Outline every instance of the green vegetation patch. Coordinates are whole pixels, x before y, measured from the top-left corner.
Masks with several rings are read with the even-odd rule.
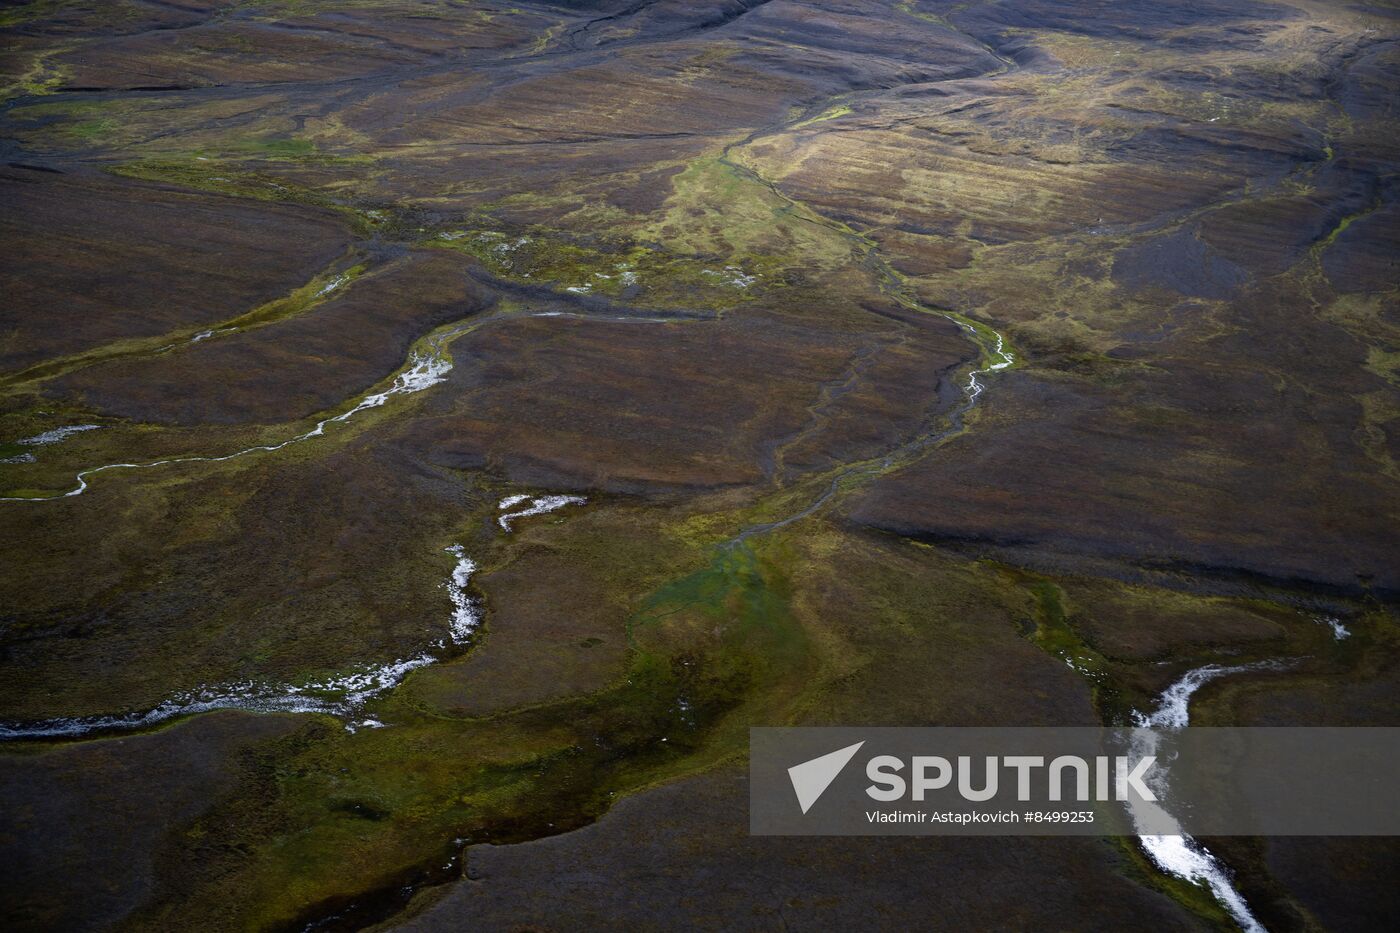
[[[294,203],[333,210],[345,217],[359,236],[369,236],[394,220],[387,213],[371,209],[360,209],[317,189],[297,184],[285,178],[239,164],[217,161],[209,157],[194,156],[187,158],[158,158],[125,163],[111,169],[115,174],[132,178],[175,185],[196,190],[266,201]]]
[[[539,226],[504,229],[483,223],[441,231],[431,245],[470,253],[495,274],[515,281],[542,284],[572,293],[641,299],[654,304],[687,307],[730,308],[744,301],[755,292],[774,283],[775,262],[741,265],[723,259],[678,255],[654,245],[645,245],[625,236],[591,236],[586,240],[556,229]]]
[[[783,567],[790,559],[780,542],[726,549],[709,566],[654,591],[632,622],[634,642],[624,678],[598,693],[484,718],[452,719],[393,703],[393,727],[345,733],[333,722],[313,725],[260,751],[257,778],[241,795],[202,816],[186,837],[220,841],[209,860],[172,867],[197,894],[151,906],[142,922],[179,925],[201,914],[210,903],[237,905],[238,924],[256,928],[305,923],[345,909],[371,910],[413,885],[447,879],[456,852],[472,843],[518,841],[572,829],[598,818],[619,796],[743,755],[748,724],[777,714],[766,708],[768,695],[804,681],[809,645],[788,611],[790,585]]]

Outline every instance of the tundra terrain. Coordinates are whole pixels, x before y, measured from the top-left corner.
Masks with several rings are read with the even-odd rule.
[[[1204,839],[1242,910],[1126,838],[757,838],[747,832],[747,730],[754,725],[1086,725],[1130,723],[1191,670],[1229,666],[1191,697],[1193,725],[1400,725],[1400,4],[1379,0],[3,0],[0,25],[0,924],[12,930],[147,930],[1390,929],[1400,908],[1400,846],[1390,839]]]

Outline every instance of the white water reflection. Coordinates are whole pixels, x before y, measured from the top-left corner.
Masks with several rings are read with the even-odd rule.
[[[78,737],[95,733],[141,729],[179,717],[225,709],[235,709],[263,713],[313,713],[331,715],[345,720],[347,729],[384,727],[384,722],[361,718],[366,703],[399,685],[409,673],[437,662],[440,658],[426,651],[415,656],[378,665],[364,665],[342,674],[295,684],[266,683],[252,680],[200,687],[174,695],[150,711],[120,715],[57,718],[33,723],[0,723],[0,741],[6,740]],[[476,566],[459,544],[445,549],[458,560],[446,585],[453,607],[447,626],[452,643],[464,644],[481,622],[480,604],[466,593],[466,586]]]
[[[171,464],[205,462],[210,463],[225,462],[254,452],[272,452],[324,434],[327,426],[348,420],[363,411],[381,406],[392,396],[420,392],[443,381],[454,365],[447,347],[451,340],[484,324],[540,317],[563,318],[613,323],[642,324],[670,324],[715,318],[687,313],[665,316],[614,315],[560,311],[546,311],[524,314],[505,314],[468,321],[430,338],[426,352],[414,351],[407,362],[406,369],[398,374],[387,390],[367,396],[349,410],[318,422],[311,430],[276,444],[252,446],[224,456],[184,456],[153,461],[112,463],[88,469],[76,474],[77,486],[67,492],[44,496],[0,496],[0,502],[44,502],[80,495],[88,489],[88,478],[104,471],[147,469]],[[69,433],[101,427],[95,424],[63,429]]]
[[[80,495],[87,490],[89,477],[105,471],[124,469],[147,469],[171,464],[203,462],[225,462],[251,453],[277,451],[289,446],[324,434],[328,425],[346,421],[363,411],[381,406],[395,395],[416,393],[442,382],[452,367],[451,357],[445,353],[427,355],[415,352],[410,358],[408,368],[398,374],[387,389],[367,396],[346,412],[321,420],[311,430],[276,444],[252,446],[224,456],[187,456],[145,462],[108,464],[82,471],[76,477],[78,485],[74,489],[52,496],[26,497],[0,497],[0,501],[9,502],[43,501]],[[99,426],[91,425],[49,432],[83,430]]]
[[[1013,365],[1015,361],[1014,356],[1005,349],[1004,337],[998,332],[993,331],[995,338],[995,347],[987,351],[987,365],[972,370],[968,376],[968,382],[965,388],[970,401],[974,401],[986,390],[984,385],[977,377],[1003,370]],[[971,325],[962,321],[954,321],[972,336],[975,344],[982,345],[977,329]]]
[[[1350,637],[1351,634],[1348,628],[1341,622],[1339,618],[1332,616],[1321,616],[1317,621],[1330,627],[1336,641],[1340,641]]]
[[[583,497],[570,495],[557,495],[531,498],[529,508],[499,516],[498,523],[508,533],[512,531],[512,522],[521,518],[553,512],[568,505],[585,504],[587,500]],[[528,497],[524,496],[513,496],[502,501],[501,508],[508,508],[518,504]]]
[[[319,298],[324,296],[339,288],[349,280],[349,276],[345,274],[341,274],[336,276],[314,294],[313,298]]]
[[[0,723],[0,740],[78,737],[95,733],[141,729],[178,717],[223,709],[240,709],[257,712],[323,713],[344,718],[347,729],[383,727],[383,722],[359,717],[366,702],[397,686],[410,672],[441,660],[427,651],[417,656],[377,666],[362,666],[342,675],[298,684],[275,684],[253,681],[202,687],[175,695],[147,712],[107,716],[67,717],[28,723]],[[392,396],[420,392],[443,381],[453,364],[445,348],[450,340],[483,323],[531,317],[561,317],[624,323],[669,324],[696,319],[692,316],[652,317],[603,315],[566,312],[543,312],[525,315],[505,315],[460,325],[431,339],[428,353],[413,352],[407,366],[384,391],[370,394],[346,412],[320,421],[313,429],[275,445],[254,446],[221,457],[195,456],[140,463],[109,464],[78,473],[78,487],[66,493],[45,497],[0,497],[0,501],[45,501],[78,495],[87,489],[89,476],[110,469],[140,469],[175,463],[227,461],[257,451],[274,451],[325,433],[326,426],[348,420],[363,411],[384,405]],[[465,644],[481,622],[481,604],[467,594],[466,587],[477,566],[458,544],[445,549],[458,559],[446,587],[453,606],[447,631],[453,645]],[[569,504],[582,504],[587,500],[576,496],[545,496],[532,499],[529,508],[498,519],[507,532],[513,519],[550,512]],[[499,506],[505,510],[532,497],[508,496]],[[61,436],[99,426],[74,426]],[[441,638],[430,647],[445,648],[447,642]],[[47,438],[58,432],[49,432],[34,439]]]
[[[92,424],[82,424],[60,427],[34,436],[16,441],[17,444],[27,446],[43,446],[58,443],[70,436],[79,433],[100,429],[102,425]]]
[[[1170,834],[1143,834],[1138,837],[1144,851],[1163,872],[1207,887],[1245,933],[1265,933],[1265,929],[1252,913],[1243,897],[1235,887],[1229,870],[1218,858],[1187,833]],[[1161,694],[1155,711],[1149,715],[1135,714],[1138,729],[1133,732],[1131,752],[1134,757],[1158,756],[1161,736],[1154,730],[1177,730],[1189,725],[1189,705],[1192,695],[1206,683],[1222,676],[1256,670],[1279,669],[1277,661],[1233,666],[1209,665],[1189,671]],[[1135,801],[1127,807],[1135,827],[1181,826],[1158,802]],[[1160,802],[1168,797],[1169,771],[1159,766],[1147,782]]]
[[[61,427],[36,435],[15,441],[16,446],[45,446],[60,443],[68,437],[78,433],[100,429],[102,425],[92,424],[81,424]],[[0,464],[20,464],[37,462],[34,454],[28,451],[0,459]]]
[[[413,658],[394,661],[384,665],[364,667],[346,674],[300,684],[270,684],[248,681],[199,688],[173,696],[147,712],[122,715],[60,718],[29,724],[0,724],[0,740],[75,737],[101,732],[130,730],[153,726],[174,718],[224,709],[235,709],[264,713],[321,713],[353,720],[368,701],[396,686],[412,671],[433,663],[437,659],[426,653]],[[346,725],[353,731],[353,722]]]
[[[445,550],[459,559],[450,580],[445,584],[454,607],[449,624],[452,641],[457,644],[466,643],[481,623],[481,611],[479,603],[467,593],[467,586],[471,576],[477,569],[475,562],[465,554],[465,549],[460,545],[453,545]]]

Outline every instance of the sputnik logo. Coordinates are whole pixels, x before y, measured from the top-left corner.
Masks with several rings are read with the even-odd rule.
[[[806,814],[864,744],[863,741],[788,768],[788,772],[803,814]]]

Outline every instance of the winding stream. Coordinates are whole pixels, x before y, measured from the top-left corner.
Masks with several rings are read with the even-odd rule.
[[[310,713],[332,715],[345,721],[347,730],[381,727],[383,723],[362,717],[364,705],[397,686],[410,672],[448,658],[454,653],[441,638],[420,654],[379,665],[366,665],[335,676],[294,684],[267,683],[251,680],[196,688],[173,696],[149,711],[119,715],[65,717],[31,723],[0,723],[0,740],[74,738],[99,733],[127,731],[149,727],[175,718],[224,709],[235,709],[263,713]],[[452,607],[448,622],[448,636],[453,646],[466,645],[481,622],[480,604],[467,593],[467,585],[476,566],[459,544],[445,549],[458,560],[445,585]]]
[[[444,585],[451,603],[446,636],[423,653],[377,666],[365,666],[329,678],[296,684],[241,682],[203,687],[177,694],[148,712],[111,716],[61,718],[30,724],[0,724],[0,740],[67,737],[144,728],[179,717],[222,709],[328,714],[345,720],[348,729],[377,727],[383,724],[363,716],[367,702],[395,688],[413,671],[450,657],[454,646],[467,645],[482,622],[482,607],[466,589],[477,566],[460,544],[444,549],[457,561]],[[725,547],[736,547],[750,538],[780,529],[813,515],[854,483],[908,463],[932,446],[963,432],[966,418],[988,387],[982,378],[1011,367],[1016,362],[1000,333],[976,326],[960,315],[909,303],[920,311],[943,317],[960,327],[977,349],[979,358],[967,373],[961,402],[949,413],[945,428],[917,436],[881,457],[838,468],[828,485],[807,505],[779,519],[743,528]],[[275,444],[251,446],[223,456],[184,456],[146,462],[105,464],[76,473],[76,487],[53,495],[0,497],[0,502],[39,502],[79,496],[88,490],[90,478],[107,471],[148,469],[182,463],[219,463],[259,452],[273,452],[324,435],[327,428],[387,403],[394,396],[416,394],[442,382],[454,366],[446,344],[465,332],[503,316],[460,326],[427,340],[426,352],[415,351],[385,390],[365,396],[347,411],[318,421],[312,429]],[[1163,872],[1207,887],[1247,933],[1263,932],[1221,861],[1189,835],[1139,835],[1143,850]],[[1189,725],[1189,700],[1202,685],[1218,677],[1279,666],[1265,662],[1231,667],[1212,665],[1192,670],[1160,695],[1155,712],[1137,716],[1147,743],[1133,751],[1151,755],[1158,739],[1147,729],[1179,729]],[[514,520],[585,502],[580,496],[521,496],[501,501],[501,510],[529,502],[525,509],[498,516],[497,522],[508,533]],[[899,290],[898,279],[864,238],[830,224],[831,229],[867,248],[867,259],[892,288]],[[508,317],[562,316],[632,322],[671,323],[675,318],[612,317],[552,311]],[[752,171],[729,160],[730,145],[721,159],[734,170],[758,181],[794,207],[798,204]],[[1340,640],[1348,634],[1338,620],[1327,620]],[[319,291],[318,298],[341,285],[339,278]],[[215,334],[207,330],[190,339],[195,343]],[[756,139],[757,134],[735,145],[742,146]]]
[[[77,484],[72,490],[54,495],[29,497],[19,496],[0,497],[2,502],[24,502],[47,501],[81,495],[89,488],[88,478],[105,471],[147,469],[173,464],[203,462],[224,462],[253,453],[276,451],[306,440],[323,435],[328,425],[349,420],[360,412],[381,406],[395,395],[416,393],[439,383],[452,368],[451,356],[440,353],[420,354],[415,352],[409,360],[407,369],[397,375],[391,385],[381,392],[368,395],[348,411],[322,420],[309,431],[276,444],[251,446],[224,456],[187,456],[135,463],[128,462],[108,464],[81,471],[76,476]]]
[[[853,231],[845,230],[818,214],[810,222],[826,226],[864,249],[867,264],[885,283],[889,293],[908,308],[943,317],[960,327],[980,352],[981,361],[970,370],[963,386],[964,400],[950,415],[946,429],[915,439],[876,462],[853,465],[837,473],[825,490],[808,506],[784,518],[747,527],[725,545],[729,550],[743,544],[748,538],[776,530],[817,512],[853,478],[872,476],[913,459],[924,450],[964,431],[964,418],[987,388],[982,378],[1015,365],[1002,334],[955,312],[925,307],[905,295],[901,278],[879,255],[877,245]],[[1140,844],[1152,862],[1164,873],[1206,886],[1245,933],[1267,933],[1236,888],[1227,866],[1189,834],[1140,834]],[[1277,661],[1231,667],[1210,665],[1190,671],[1161,694],[1153,714],[1136,716],[1142,729],[1135,734],[1134,754],[1152,755],[1160,738],[1150,730],[1185,728],[1189,721],[1189,699],[1206,682],[1229,674],[1280,667]],[[758,131],[739,143],[726,147],[720,161],[737,174],[763,185],[797,212],[801,205],[751,169],[732,160],[731,152],[773,131]],[[1339,641],[1350,633],[1337,620],[1325,619]],[[1159,808],[1156,815],[1179,827],[1179,823]],[[1142,826],[1141,813],[1133,814],[1135,826]]]
[[[221,709],[333,715],[343,720],[347,729],[377,728],[385,724],[365,716],[367,703],[398,686],[412,671],[458,656],[469,645],[482,620],[482,606],[466,590],[477,565],[459,544],[445,549],[456,561],[444,586],[451,603],[446,635],[417,655],[376,666],[364,666],[323,679],[291,684],[248,681],[199,688],[174,695],[150,711],[117,715],[63,718],[31,723],[0,723],[0,740],[67,738],[147,728],[173,719]],[[817,219],[803,217],[850,241],[893,298],[912,310],[941,317],[955,324],[977,351],[960,384],[962,398],[933,431],[924,429],[882,456],[838,467],[828,483],[808,504],[777,520],[744,528],[723,547],[731,551],[750,538],[782,528],[815,514],[843,491],[917,459],[931,447],[965,431],[965,419],[986,390],[985,377],[1015,365],[1002,334],[951,311],[925,307],[906,295],[902,281],[879,255],[874,243],[817,215]],[[427,339],[385,389],[365,396],[348,410],[317,422],[311,429],[275,444],[251,446],[223,456],[187,456],[141,463],[113,463],[78,472],[76,487],[64,493],[34,497],[0,497],[4,502],[51,501],[83,494],[96,474],[108,471],[149,469],[169,464],[226,461],[258,452],[271,452],[324,435],[329,427],[386,404],[393,396],[420,393],[442,382],[454,365],[446,345],[461,335],[493,321],[525,317],[563,317],[633,323],[676,323],[694,316],[649,316],[544,311],[531,314],[499,315],[462,323]],[[584,502],[580,496],[514,496],[502,500],[497,522],[507,534],[516,520]],[[728,148],[723,160],[737,173],[757,180],[798,211],[798,205],[756,174],[728,160]]]
[[[529,506],[525,509],[501,515],[497,520],[501,528],[508,533],[512,531],[512,523],[518,519],[552,512],[569,505],[584,505],[587,500],[583,497],[572,495],[552,495],[532,498],[525,496],[512,496],[502,502],[501,508],[505,509],[521,503],[529,498]]]
[[[116,470],[141,470],[176,464],[226,462],[257,452],[274,452],[305,441],[325,435],[327,427],[350,420],[362,412],[380,407],[395,396],[416,394],[441,383],[453,368],[452,358],[447,348],[454,339],[488,324],[504,321],[541,317],[569,318],[617,323],[672,323],[705,319],[687,315],[663,316],[613,315],[556,311],[493,315],[460,323],[429,337],[421,350],[412,351],[403,369],[384,390],[367,395],[347,411],[321,420],[310,430],[274,444],[251,446],[223,456],[190,455],[143,462],[111,463],[83,470],[76,475],[77,486],[67,492],[37,496],[0,496],[0,502],[46,502],[82,495],[90,486],[88,478],[104,472]],[[61,440],[70,434],[101,427],[97,425],[80,425],[56,429],[40,436],[18,442],[22,444],[41,444]]]
[[[175,695],[148,711],[125,714],[59,718],[30,723],[0,723],[0,740],[68,738],[146,728],[179,717],[225,709],[265,712],[329,714],[345,720],[348,729],[383,725],[362,715],[365,704],[397,686],[412,671],[440,661],[451,654],[442,639],[421,654],[376,666],[363,666],[326,679],[290,684],[249,681],[202,687]],[[442,382],[453,365],[445,346],[455,337],[492,321],[530,317],[570,317],[617,322],[675,323],[678,318],[587,314],[550,311],[531,314],[498,316],[459,325],[428,340],[429,353],[414,352],[407,365],[385,390],[368,395],[344,413],[323,419],[310,430],[277,444],[253,446],[222,457],[194,456],[139,463],[106,465],[79,472],[77,488],[52,497],[4,497],[1,501],[46,501],[79,495],[88,488],[87,477],[106,470],[150,468],[173,463],[222,462],[260,451],[270,452],[323,435],[330,424],[348,421],[360,412],[383,406],[392,396],[418,393]],[[960,321],[983,357],[966,378],[963,403],[952,412],[947,429],[917,437],[878,460],[852,465],[836,474],[824,492],[805,507],[781,519],[743,529],[726,547],[735,547],[751,537],[785,527],[820,510],[853,476],[873,477],[939,441],[963,430],[963,417],[975,405],[984,388],[978,377],[1010,367],[1014,361],[998,333],[992,346],[982,339],[975,328]],[[452,605],[447,634],[453,646],[466,645],[482,621],[481,604],[467,593],[468,583],[477,566],[460,544],[445,549],[458,560],[445,586]],[[501,511],[525,504],[526,508],[500,515],[497,521],[508,534],[515,520],[586,502],[583,497],[571,495],[512,495],[498,503]]]
[[[467,555],[462,545],[452,545],[445,550],[457,558],[457,563],[446,586],[453,607],[449,627],[451,638],[455,644],[465,644],[480,625],[482,618],[480,603],[468,594],[467,587],[471,576],[477,569],[476,563]]]
[[[814,514],[855,481],[869,479],[911,462],[927,449],[962,433],[966,429],[965,417],[976,405],[985,388],[979,377],[1004,370],[1016,364],[1014,356],[1006,350],[1003,335],[988,329],[992,338],[985,338],[976,327],[951,313],[920,307],[922,311],[944,317],[962,328],[979,352],[980,359],[969,372],[963,387],[963,401],[948,414],[947,425],[944,429],[916,436],[882,457],[850,465],[837,471],[823,491],[805,507],[780,519],[748,526],[723,546],[731,549],[753,538],[785,527]]]
[[[346,720],[347,729],[353,731],[358,727],[379,727],[382,723],[361,717],[365,703],[398,685],[412,671],[441,660],[427,651],[417,656],[377,666],[365,666],[344,674],[298,684],[282,684],[248,681],[201,687],[175,695],[148,711],[129,714],[58,718],[30,723],[0,723],[0,741],[32,739],[69,738],[147,728],[175,718],[226,709],[236,709],[261,713],[308,713],[327,714]]]
[[[331,677],[294,684],[246,681],[203,687],[175,695],[149,711],[120,715],[59,718],[33,723],[0,723],[0,740],[74,738],[92,734],[147,728],[175,718],[224,709],[235,709],[263,713],[310,713],[332,715],[345,721],[347,729],[382,727],[383,723],[362,717],[364,705],[397,686],[411,672],[453,656],[447,640],[439,639],[421,654],[375,666],[365,666]],[[445,586],[452,608],[448,621],[448,638],[453,646],[467,645],[482,621],[481,604],[467,592],[469,580],[478,567],[460,544],[444,549],[457,560]]]
[[[418,655],[375,666],[363,666],[332,677],[295,684],[266,683],[252,680],[197,688],[173,696],[149,711],[119,715],[64,717],[32,723],[0,723],[0,740],[75,738],[93,734],[135,730],[149,727],[175,718],[224,709],[235,709],[263,713],[308,713],[332,715],[345,721],[347,730],[383,727],[383,722],[363,718],[363,708],[371,700],[397,687],[410,672],[460,654],[462,647],[468,645],[484,618],[480,601],[469,594],[468,585],[478,566],[461,544],[455,544],[443,549],[457,560],[444,586],[451,604],[446,639],[439,639]],[[516,496],[502,500],[501,509],[530,500],[531,508],[499,517],[502,528],[510,532],[509,520],[550,512],[567,505],[585,503],[581,496]]]
[[[348,729],[383,726],[378,721],[361,717],[366,703],[399,685],[410,672],[455,656],[471,639],[483,620],[480,602],[468,594],[467,586],[477,566],[460,544],[444,549],[457,560],[445,586],[451,605],[447,639],[439,639],[418,655],[378,665],[362,665],[342,674],[295,684],[248,681],[202,686],[176,694],[148,711],[124,714],[58,718],[27,723],[0,721],[0,741],[31,739],[67,738],[143,729],[179,717],[225,709],[270,713],[309,713],[333,715],[345,721]],[[86,477],[108,469],[152,467],[183,462],[221,462],[259,451],[274,451],[323,434],[329,424],[347,421],[360,412],[382,406],[395,395],[418,393],[442,382],[453,365],[445,347],[453,338],[488,323],[532,317],[567,317],[615,322],[674,323],[680,318],[588,314],[554,311],[529,314],[500,315],[460,324],[428,340],[429,353],[414,352],[407,366],[385,390],[366,396],[346,412],[320,421],[313,429],[275,445],[255,446],[221,457],[192,456],[137,464],[112,464],[79,473],[79,487],[57,496],[36,498],[8,497],[0,501],[45,501],[81,494],[87,487]],[[516,496],[501,501],[501,511],[528,501],[527,509],[500,516],[497,521],[508,534],[512,521],[587,501],[573,495]],[[54,441],[89,426],[74,429],[59,429],[42,436]]]
[[[1140,844],[1153,863],[1163,872],[1195,884],[1204,884],[1245,933],[1267,933],[1235,886],[1228,867],[1189,834],[1144,834],[1138,836]],[[1155,730],[1176,730],[1189,726],[1189,705],[1192,695],[1209,681],[1229,675],[1251,671],[1280,669],[1283,665],[1275,660],[1235,666],[1208,665],[1190,671],[1160,694],[1156,710],[1149,715],[1135,714],[1136,724],[1131,743],[1131,753],[1138,758],[1157,755],[1160,737]],[[1147,825],[1160,826],[1165,823],[1180,828],[1180,824],[1158,803],[1140,801],[1129,805],[1129,813],[1136,827]],[[1159,800],[1167,799],[1167,770],[1159,768],[1148,781]]]

